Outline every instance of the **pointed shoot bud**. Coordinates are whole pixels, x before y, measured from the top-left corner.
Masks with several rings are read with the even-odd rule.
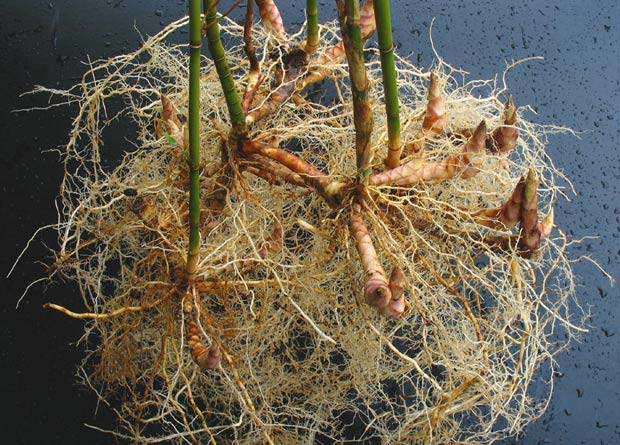
[[[510,229],[516,226],[519,221],[523,199],[524,199],[524,193],[526,181],[526,177],[525,176],[520,179],[508,201],[502,206],[500,216],[501,223],[507,228]]]
[[[479,224],[496,229],[512,229],[519,223],[521,215],[524,197],[526,181],[526,176],[523,176],[516,185],[511,195],[504,204],[500,207],[484,209],[476,213]]]
[[[174,142],[178,145],[184,147],[185,143],[184,132],[182,120],[185,120],[184,116],[180,115],[175,105],[163,94],[161,94],[162,111],[161,115],[166,133],[173,138]],[[158,138],[163,135],[158,134]],[[183,116],[181,120],[179,116]]]
[[[497,153],[506,154],[516,147],[519,133],[519,131],[515,126],[517,122],[517,117],[516,108],[512,96],[509,96],[504,109],[503,125],[495,129],[490,140],[488,141],[487,146],[488,150],[493,153]]]
[[[487,128],[486,123],[483,119],[476,128],[472,136],[466,145],[465,152],[471,152],[480,153],[484,151],[484,147],[485,145]]]
[[[510,95],[505,105],[504,114],[504,125],[512,126],[516,124],[516,120],[517,118],[516,113],[516,109],[513,97],[514,96]]]
[[[463,162],[466,166],[462,173],[462,177],[466,179],[471,178],[479,172],[479,168],[484,158],[480,155],[484,152],[486,144],[486,122],[483,120],[476,128],[472,136],[462,149],[463,153],[462,158]]]
[[[525,257],[531,257],[538,248],[541,237],[541,233],[538,229],[538,212],[537,208],[538,202],[537,194],[538,180],[534,169],[530,167],[525,183],[521,215],[520,246],[524,251]]]
[[[423,133],[432,133],[436,134],[440,133],[444,130],[447,121],[445,116],[446,110],[445,102],[441,94],[441,89],[438,78],[435,73],[431,73],[428,95],[428,99],[425,117],[422,126]]]
[[[538,228],[541,234],[541,238],[547,238],[550,236],[554,226],[554,209],[552,208],[548,215],[539,223]]]
[[[172,118],[172,117],[175,113],[175,108],[171,101],[167,98],[167,96],[161,93],[160,97],[162,105],[162,117],[164,120],[168,120]]]

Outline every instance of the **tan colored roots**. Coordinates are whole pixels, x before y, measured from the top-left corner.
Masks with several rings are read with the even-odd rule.
[[[78,86],[59,95],[80,107],[65,155],[66,175],[62,188],[56,272],[77,282],[82,298],[71,309],[85,305],[86,333],[96,344],[83,363],[83,378],[120,417],[116,434],[132,443],[309,444],[355,436],[360,442],[380,437],[383,444],[485,443],[520,431],[545,408],[546,398],[534,399],[529,390],[532,380],[550,382],[550,374],[536,374],[563,344],[552,343],[551,335],[563,331],[570,337],[579,329],[580,318],[567,310],[575,288],[561,230],[537,232],[538,219],[532,214],[548,215],[561,193],[560,177],[544,152],[548,135],[561,130],[526,122],[522,107],[517,121],[505,121],[503,91],[490,82],[458,80],[458,73],[440,61],[432,80],[442,87],[426,92],[431,75],[398,58],[403,143],[409,148],[401,162],[411,167],[410,181],[377,180],[388,148],[378,51],[369,48],[369,92],[375,125],[370,144],[374,151],[370,185],[364,189],[364,204],[354,212],[348,186],[356,177],[352,108],[342,60],[311,59],[304,69],[329,75],[333,96],[317,102],[310,93],[298,91],[249,128],[248,156],[224,167],[220,153],[228,133],[227,112],[213,64],[205,56],[202,80],[202,142],[201,192],[203,199],[200,259],[189,311],[183,309],[187,287],[182,273],[187,249],[188,196],[183,117],[163,111],[173,126],[160,121],[162,92],[183,116],[187,108],[187,48],[166,44],[167,35],[187,24],[181,19],[147,41],[138,52],[95,63]],[[281,61],[269,59],[273,37],[256,25],[253,41],[265,80],[257,89],[250,110],[258,110],[271,99],[270,85]],[[243,50],[242,27],[222,18],[222,29],[233,39],[229,59],[241,91],[245,88],[249,66]],[[103,146],[103,129],[115,119],[132,121],[139,132],[132,146]],[[540,182],[533,207],[513,209],[523,201],[510,196],[531,167]],[[315,58],[337,44],[337,27],[332,24],[321,28],[322,41]],[[103,165],[109,150],[127,152],[113,169]],[[290,37],[290,48],[303,44],[302,32]],[[434,117],[425,120],[428,97]],[[359,257],[371,246],[377,257]],[[537,255],[523,255],[523,247],[535,249]]]

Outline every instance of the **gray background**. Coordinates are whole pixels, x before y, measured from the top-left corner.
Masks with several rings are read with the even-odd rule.
[[[620,279],[620,147],[620,5],[615,1],[471,1],[393,1],[394,34],[401,53],[412,52],[419,65],[428,68],[433,61],[428,32],[433,17],[435,46],[446,61],[471,73],[472,78],[489,78],[502,71],[506,62],[530,56],[544,56],[545,61],[526,64],[511,74],[509,85],[518,104],[531,104],[539,114],[529,118],[542,123],[559,123],[580,131],[580,138],[569,136],[554,137],[549,149],[557,165],[571,177],[579,194],[558,207],[555,220],[574,238],[595,235],[573,251],[574,256],[588,254],[600,261],[616,280]],[[133,49],[139,44],[134,25],[148,35],[185,12],[185,1],[117,0],[3,0],[0,4],[0,131],[2,148],[0,154],[0,273],[4,274],[35,228],[55,221],[54,197],[62,174],[55,155],[41,152],[65,142],[71,115],[68,109],[15,115],[10,110],[40,104],[42,98],[18,97],[36,84],[66,86],[82,73],[87,54],[97,59]],[[82,332],[81,323],[41,310],[41,304],[51,300],[77,308],[73,286],[59,283],[33,289],[16,312],[15,303],[27,282],[42,275],[42,268],[33,262],[44,254],[42,242],[53,246],[54,238],[49,232],[39,240],[10,280],[0,279],[1,306],[0,341],[1,395],[5,401],[0,430],[5,443],[35,444],[110,443],[110,437],[83,427],[82,422],[110,426],[111,418],[101,406],[95,414],[96,401],[91,393],[74,386],[74,373],[82,350],[73,345]],[[520,444],[620,444],[620,307],[619,294],[592,265],[584,262],[575,266],[580,278],[580,302],[591,306],[591,331],[557,359],[560,369],[551,406],[547,413],[515,441]],[[289,26],[302,22],[304,1],[278,1]],[[320,2],[322,20],[335,17],[333,1]],[[230,0],[221,0],[226,8]]]

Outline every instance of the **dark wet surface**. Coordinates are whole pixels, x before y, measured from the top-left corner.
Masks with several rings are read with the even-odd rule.
[[[531,104],[539,114],[530,118],[538,122],[564,124],[582,132],[579,139],[568,135],[553,138],[549,149],[557,165],[571,177],[579,194],[558,207],[555,220],[574,238],[597,235],[573,250],[573,256],[592,255],[618,280],[620,275],[620,6],[617,1],[477,1],[393,1],[395,39],[402,53],[411,52],[421,66],[428,67],[434,60],[427,33],[433,16],[435,48],[447,62],[470,72],[473,77],[489,78],[502,71],[506,61],[540,55],[546,60],[526,64],[509,75],[509,86],[519,104]],[[62,173],[55,154],[42,152],[65,142],[71,115],[66,109],[13,115],[9,110],[41,104],[43,98],[17,97],[37,84],[65,87],[84,71],[81,61],[113,55],[135,48],[139,41],[133,26],[148,34],[183,14],[185,1],[93,0],[36,1],[8,0],[0,1],[0,99],[1,168],[0,211],[0,272],[4,275],[30,235],[37,227],[55,222],[54,200]],[[109,426],[110,418],[101,407],[97,413],[95,396],[73,384],[76,366],[83,353],[73,344],[82,333],[82,324],[42,310],[40,305],[49,300],[76,307],[76,295],[72,286],[54,282],[45,290],[39,284],[24,300],[19,310],[13,308],[26,283],[41,276],[42,268],[32,262],[44,256],[44,247],[39,239],[10,280],[0,279],[2,303],[0,338],[1,395],[4,402],[1,431],[3,443],[37,444],[110,443],[110,437],[81,426],[84,422]],[[560,371],[551,406],[543,418],[528,428],[518,444],[620,444],[620,295],[590,263],[578,263],[580,302],[591,307],[590,332],[557,359]],[[278,2],[296,6],[283,8],[288,24],[302,21],[304,1]],[[321,18],[334,17],[332,1],[324,1]],[[54,237],[49,232],[40,239],[53,246]]]

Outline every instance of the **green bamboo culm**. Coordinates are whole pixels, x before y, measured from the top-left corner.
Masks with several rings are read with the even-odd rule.
[[[339,20],[348,63],[353,104],[355,135],[356,161],[358,172],[358,180],[362,183],[366,183],[370,173],[370,162],[372,158],[372,150],[370,138],[373,130],[373,117],[368,94],[368,81],[363,52],[363,42],[360,24],[360,7],[359,0],[343,0],[338,0]]]
[[[189,0],[189,35],[190,45],[188,125],[189,131],[189,244],[186,270],[189,282],[195,279],[200,247],[200,179],[199,175],[200,153],[200,66],[202,37],[201,32],[201,9],[200,0]]]
[[[306,6],[307,28],[307,32],[306,51],[309,55],[314,52],[318,49],[319,43],[318,15],[318,9],[317,0],[307,0]]]
[[[402,147],[401,146],[401,128],[399,114],[399,106],[397,80],[394,52],[390,7],[390,0],[374,0],[375,19],[380,52],[387,120],[388,132],[388,154],[385,162],[388,168],[394,168],[399,166]]]
[[[238,136],[242,134],[245,128],[245,119],[239,95],[226,58],[225,50],[221,41],[216,6],[218,0],[204,0],[206,34],[209,51],[214,62],[225,98],[234,133]]]

